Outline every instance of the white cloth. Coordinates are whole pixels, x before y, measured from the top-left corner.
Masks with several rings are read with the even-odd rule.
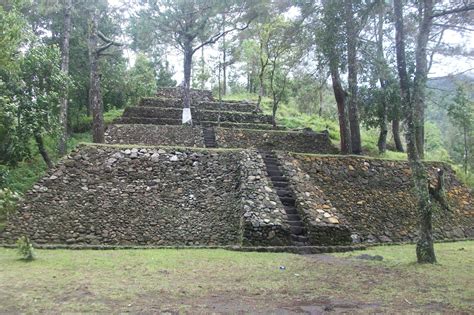
[[[183,108],[182,121],[183,124],[190,123],[192,123],[192,119],[191,110],[190,108]]]

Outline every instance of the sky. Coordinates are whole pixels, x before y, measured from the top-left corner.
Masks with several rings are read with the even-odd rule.
[[[452,74],[459,73],[469,70],[467,73],[469,73],[474,76],[474,57],[463,57],[457,56],[451,57],[443,56],[438,54],[435,55],[433,65],[429,74],[429,77],[440,77]],[[467,51],[474,51],[474,32],[464,32],[464,36],[458,32],[451,30],[447,30],[444,35],[443,42],[454,45],[461,44],[465,45]],[[168,53],[166,57],[175,72],[173,79],[180,83],[183,79],[182,67],[183,60],[182,55],[177,49],[169,49]],[[205,57],[206,61],[219,58],[219,54],[216,48],[211,46],[205,48]],[[133,65],[135,58],[135,53],[129,49],[125,49],[124,55],[129,59],[129,66]],[[112,6],[119,6],[123,4],[124,0],[108,0]],[[298,9],[294,10],[290,10],[287,14],[289,16],[298,15]],[[200,58],[201,55],[199,51],[194,58]]]

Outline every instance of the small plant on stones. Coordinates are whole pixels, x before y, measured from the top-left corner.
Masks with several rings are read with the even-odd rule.
[[[32,244],[27,236],[22,236],[16,242],[18,254],[22,257],[20,259],[27,261],[31,261],[35,259],[34,249]]]

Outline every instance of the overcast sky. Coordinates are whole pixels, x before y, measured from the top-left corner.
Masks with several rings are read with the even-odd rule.
[[[437,54],[439,55],[435,55],[434,62],[429,75],[431,77],[445,76],[451,74],[463,72],[470,69],[472,69],[468,72],[474,75],[474,58],[454,56],[455,57],[447,57]],[[446,30],[442,42],[455,45],[462,43],[468,51],[474,51],[474,32],[464,32],[464,36],[458,32],[451,30]],[[182,54],[175,49],[170,49],[166,57],[175,71],[174,79],[179,83],[183,80],[182,65]],[[205,47],[205,56],[206,62],[219,58],[219,55],[216,49],[212,47]],[[129,65],[132,66],[134,62],[134,54],[131,50],[126,50],[125,55],[129,60]],[[117,6],[127,2],[126,0],[108,0],[111,5]],[[200,58],[201,54],[197,52],[194,58]],[[293,12],[288,13],[291,15],[297,14],[297,10]]]

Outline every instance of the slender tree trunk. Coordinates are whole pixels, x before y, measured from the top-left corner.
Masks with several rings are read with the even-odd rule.
[[[387,103],[384,98],[382,105],[382,114],[380,118],[380,132],[378,141],[378,145],[379,153],[382,154],[386,152],[387,136],[388,132],[387,119]]]
[[[52,168],[53,166],[53,164],[46,149],[44,145],[43,139],[40,133],[41,132],[35,131],[34,134],[35,141],[37,145],[39,152],[40,153],[48,168]]]
[[[348,154],[352,153],[351,140],[347,109],[346,102],[346,93],[342,86],[337,63],[333,62],[330,62],[330,69],[334,93],[338,109],[338,114],[340,130],[341,150],[341,154]]]
[[[183,109],[182,122],[192,125],[193,124],[192,120],[191,105],[191,91],[190,93],[191,85],[191,77],[192,63],[192,59],[194,52],[192,46],[192,38],[185,43],[184,48],[184,62],[183,66],[184,74],[184,82]]]
[[[352,152],[356,154],[360,154],[362,150],[361,147],[361,143],[358,108],[358,100],[357,93],[358,95],[357,78],[357,30],[354,21],[354,17],[352,4],[352,0],[345,0],[346,29],[347,37],[348,71],[348,81],[349,93],[348,100],[351,141]]]
[[[184,71],[184,108],[190,108],[191,104],[190,90],[191,84],[191,74],[192,66],[193,48],[192,50],[191,42],[185,44],[184,57],[184,63],[183,67]]]
[[[96,143],[104,143],[104,129],[103,110],[103,106],[100,88],[99,60],[98,45],[98,13],[95,9],[91,17],[91,21],[89,39],[90,76],[89,101],[93,118],[92,121],[92,125],[93,141]]]
[[[404,150],[402,142],[400,135],[400,121],[398,117],[392,120],[392,132],[394,140],[396,151],[400,152],[404,152]]]
[[[72,0],[64,0],[64,12],[63,27],[62,38],[61,65],[61,69],[63,73],[68,74],[69,70],[69,43],[71,27],[71,18]],[[60,101],[60,124],[61,130],[59,140],[59,145],[58,150],[60,155],[66,154],[67,147],[68,127],[68,121],[67,117],[68,107],[68,86],[66,86],[66,89]]]
[[[416,119],[420,116],[416,114],[417,109],[411,97],[410,90],[410,83],[406,63],[404,26],[403,17],[403,5],[402,0],[394,0],[395,27],[396,31],[396,47],[397,65],[399,77],[402,100],[406,114],[407,132],[406,134],[408,159],[411,168],[415,191],[418,201],[418,206],[420,227],[419,236],[416,249],[417,259],[419,263],[436,263],[436,258],[433,245],[432,224],[432,207],[429,192],[427,174],[416,145]],[[425,4],[430,2],[432,0],[424,0]]]
[[[222,95],[226,95],[227,91],[227,77],[226,73],[227,67],[226,53],[226,49],[225,34],[223,37],[223,69],[222,67],[223,73],[223,80]]]
[[[463,129],[464,143],[464,160],[463,158],[464,173],[467,174],[468,170],[469,153],[468,140],[468,136],[467,138],[468,132],[468,127],[465,125]]]
[[[201,75],[202,73],[201,80],[201,90],[204,90],[205,86],[205,81],[204,77],[205,69],[204,50],[204,45],[201,49]]]
[[[415,77],[414,81],[413,98],[415,111],[416,147],[422,160],[424,157],[424,122],[425,100],[425,89],[427,78],[428,67],[427,56],[427,46],[432,25],[433,0],[425,0],[419,2],[419,13],[422,15],[419,24],[419,32],[417,36],[415,58],[416,62]]]
[[[382,108],[380,120],[380,132],[378,141],[378,145],[379,153],[382,154],[386,152],[387,134],[388,134],[387,117],[388,116],[387,109],[387,101],[385,96],[387,92],[387,79],[386,74],[388,66],[385,59],[383,47],[383,33],[384,11],[384,3],[381,1],[379,5],[380,6],[378,14],[377,33],[377,63],[379,79],[381,88],[384,92],[384,96],[382,102]]]
[[[319,98],[319,105],[318,116],[321,117],[322,117],[323,107],[323,86],[320,86],[320,88],[318,92]]]

